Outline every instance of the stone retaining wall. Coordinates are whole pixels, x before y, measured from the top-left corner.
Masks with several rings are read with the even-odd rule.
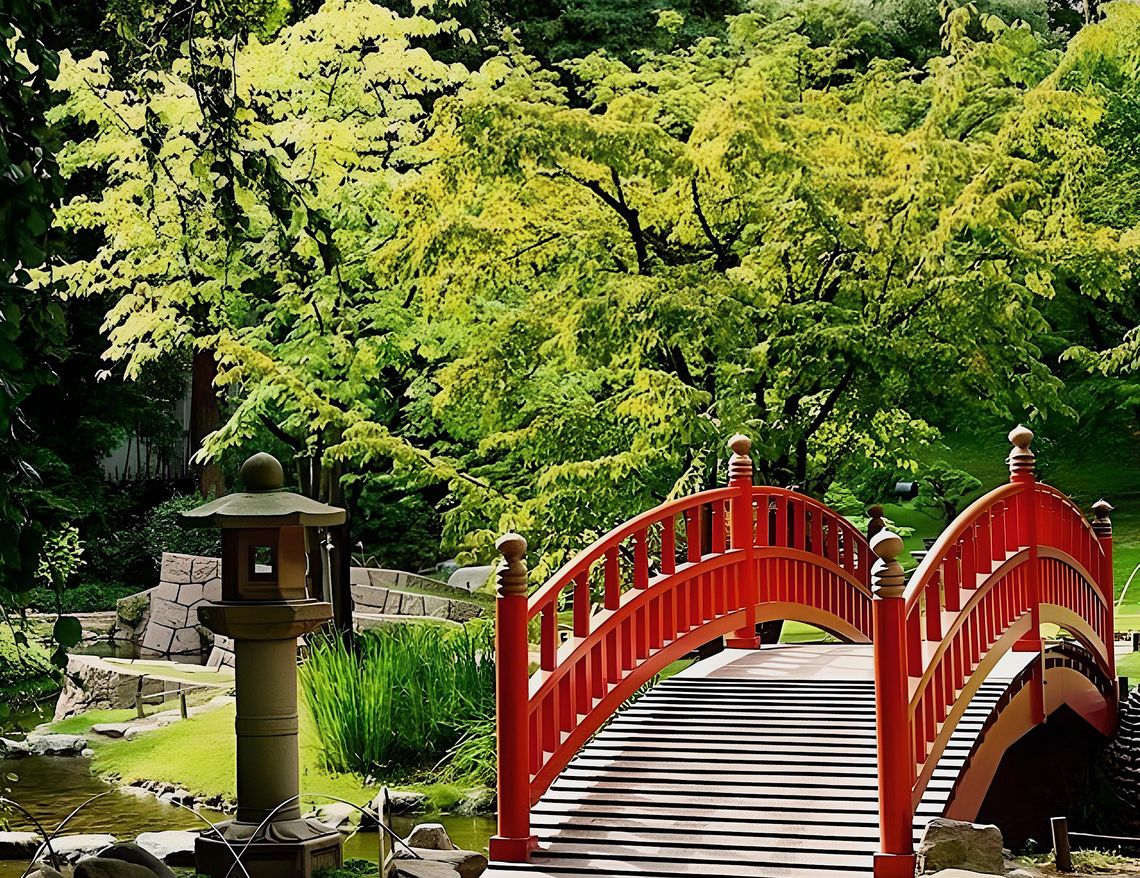
[[[137,645],[140,657],[167,658],[174,656],[208,656],[208,666],[233,666],[233,645],[229,638],[214,635],[198,624],[197,608],[201,603],[221,600],[220,559],[171,553],[163,553],[158,587],[119,600],[117,604],[119,625],[126,637]],[[401,571],[353,567],[350,573],[357,623],[363,627],[407,617],[429,617],[461,622],[479,615],[481,611],[477,605],[466,601],[399,591],[401,586],[408,588],[439,587],[439,582]]]

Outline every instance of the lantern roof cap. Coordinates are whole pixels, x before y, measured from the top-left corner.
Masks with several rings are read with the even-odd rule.
[[[229,494],[181,514],[182,525],[188,527],[253,528],[268,528],[292,526],[328,526],[344,523],[346,516],[345,509],[328,505],[296,493],[284,490],[284,472],[281,463],[270,454],[259,452],[248,459],[241,468],[241,479],[246,491]]]

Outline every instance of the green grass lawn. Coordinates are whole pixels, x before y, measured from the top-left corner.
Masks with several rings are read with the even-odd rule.
[[[235,795],[235,767],[234,706],[230,704],[128,740],[91,737],[89,741],[95,751],[93,766],[97,773],[128,783],[141,780],[154,780],[174,783],[199,796],[222,795],[232,800]],[[333,775],[324,770],[321,760],[319,740],[311,719],[302,711],[300,722],[301,788],[306,793],[328,794],[360,803],[368,800],[377,788],[352,775]],[[134,711],[94,711],[53,725],[55,730],[82,734],[95,723],[123,721],[134,716]]]

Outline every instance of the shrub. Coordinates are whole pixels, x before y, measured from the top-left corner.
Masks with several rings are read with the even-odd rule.
[[[58,690],[59,686],[59,673],[52,663],[48,651],[37,643],[25,637],[22,631],[14,631],[0,621],[0,702],[5,706],[38,700]]]
[[[220,555],[220,537],[215,529],[185,528],[180,524],[179,513],[201,505],[202,499],[195,495],[178,495],[147,510],[110,533],[93,552],[92,569],[97,576],[109,581],[118,581],[131,586],[131,591],[138,591],[156,584],[163,552],[169,552],[216,557]]]
[[[434,765],[468,735],[491,719],[494,709],[493,638],[491,624],[477,619],[457,629],[429,623],[393,625],[360,634],[354,654],[337,638],[317,637],[310,642],[310,653],[300,672],[303,695],[320,734],[326,765],[331,771],[398,774]],[[460,751],[472,765],[472,745]]]
[[[103,582],[87,582],[66,589],[59,593],[45,588],[39,588],[32,591],[29,598],[29,606],[35,610],[47,613],[59,612],[64,614],[85,613],[115,610],[117,601],[138,591],[136,587]]]

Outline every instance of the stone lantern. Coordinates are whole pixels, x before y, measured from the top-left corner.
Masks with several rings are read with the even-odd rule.
[[[302,818],[299,799],[298,707],[296,662],[298,638],[326,624],[333,617],[330,603],[310,599],[306,589],[307,529],[341,524],[346,512],[284,489],[284,472],[279,460],[262,452],[249,458],[240,470],[245,492],[228,495],[182,514],[185,527],[219,527],[222,531],[222,601],[199,606],[199,621],[212,632],[233,638],[236,664],[237,818],[223,825],[224,841],[211,833],[200,836],[196,845],[196,871],[211,878],[238,876],[253,878],[308,878],[315,869],[340,867],[343,858],[340,833],[314,820]],[[234,851],[240,852],[243,868],[234,864]]]

